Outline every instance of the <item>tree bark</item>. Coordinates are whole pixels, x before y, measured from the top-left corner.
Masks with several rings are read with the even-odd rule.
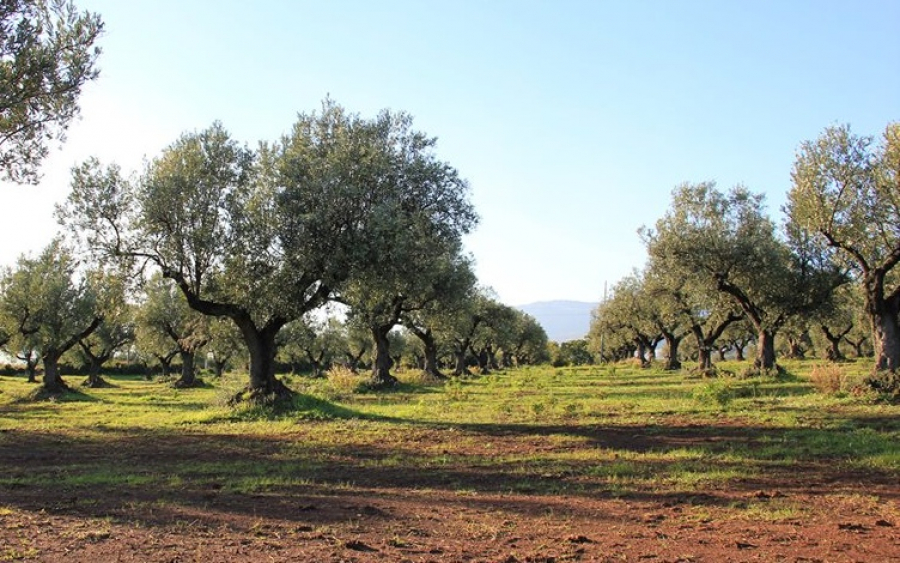
[[[458,342],[454,349],[454,355],[455,363],[454,376],[471,375],[466,362],[468,345],[467,347]]]
[[[488,364],[491,370],[497,371],[501,369],[496,356],[496,351],[492,345],[488,345],[484,348],[487,355]]]
[[[900,329],[897,312],[893,311],[886,314],[873,315],[873,341],[875,352],[875,370],[897,371],[900,366]]]
[[[424,361],[423,370],[430,376],[440,379],[445,379],[448,377],[440,371],[438,364],[438,347],[431,328],[423,330],[418,328],[410,327],[411,332],[417,336],[423,344],[424,352]]]
[[[884,282],[890,268],[882,267],[865,272],[863,281],[867,311],[871,320],[873,332],[873,345],[875,356],[875,370],[897,371],[900,366],[900,326],[898,326],[898,315],[900,315],[900,286],[890,295],[885,295]]]
[[[38,356],[32,351],[27,355],[25,359],[26,363],[26,369],[29,383],[37,383],[37,370]]]
[[[102,317],[95,317],[89,326],[84,329],[81,333],[74,335],[56,348],[47,348],[42,355],[42,360],[44,367],[43,388],[50,393],[58,393],[71,390],[62,379],[58,372],[58,362],[64,353],[74,346],[81,340],[88,337],[99,326],[102,321]]]
[[[162,378],[166,378],[170,375],[172,370],[171,363],[174,358],[178,353],[177,351],[173,351],[165,355],[156,355],[156,358],[160,365]]]
[[[859,339],[855,340],[845,337],[844,340],[853,347],[855,356],[857,358],[863,358],[867,356],[863,349],[863,345],[864,346],[867,339],[866,337],[860,337]]]
[[[735,359],[738,361],[745,361],[744,349],[748,342],[746,341],[733,341],[732,346],[735,351]]]
[[[311,365],[313,370],[312,377],[319,378],[323,376],[322,361],[324,358],[324,352],[321,352],[318,357],[314,356],[310,350],[304,350],[307,358]]]
[[[390,324],[372,327],[372,334],[375,345],[375,356],[372,371],[372,384],[377,388],[383,388],[395,386],[399,381],[389,372],[393,365],[393,361],[390,355],[390,347],[388,334],[394,325]]]
[[[663,335],[665,339],[667,352],[664,370],[673,371],[680,370],[682,366],[678,356],[678,349],[682,338],[672,333],[664,332]]]
[[[636,356],[639,360],[642,367],[645,367],[649,365],[649,362],[646,357],[646,346],[643,340],[639,338],[636,341],[637,347],[636,352]]]
[[[489,375],[491,372],[488,354],[486,350],[484,349],[476,351],[475,349],[470,346],[470,350],[477,362],[480,371],[480,375]]]
[[[70,389],[58,372],[58,362],[63,352],[52,349],[47,351],[42,355],[42,359],[44,370],[42,385],[45,391],[52,393],[61,393]]]
[[[828,326],[821,324],[820,328],[829,345],[825,352],[826,359],[834,362],[844,360],[845,358],[841,351],[839,345],[841,341],[852,329],[853,325],[851,324],[842,331],[836,334],[831,332]]]
[[[697,359],[698,363],[698,370],[702,372],[706,372],[713,369],[712,354],[712,349],[704,344],[698,348],[698,355]]]
[[[776,361],[774,339],[774,331],[762,329],[758,331],[757,352],[757,356],[754,363],[755,367],[760,370],[768,370],[776,368]]]
[[[234,319],[241,331],[248,349],[250,358],[249,375],[249,384],[246,390],[246,396],[242,393],[235,397],[233,403],[244,399],[253,402],[269,402],[273,400],[293,397],[294,393],[282,382],[275,377],[276,357],[277,349],[276,336],[279,331],[286,323],[281,319],[276,319],[270,322],[260,329],[253,322],[248,315],[239,317]]]
[[[358,373],[360,363],[363,355],[368,351],[368,347],[362,347],[359,353],[355,355],[349,352],[345,352],[348,359],[348,363],[347,365],[348,369],[355,374]]]
[[[188,388],[196,386],[198,382],[196,375],[194,363],[195,363],[195,352],[188,350],[180,350],[179,354],[182,362],[181,377],[172,385],[177,388]]]
[[[805,353],[806,351],[803,347],[804,334],[796,337],[791,335],[787,336],[788,344],[788,357],[794,359],[805,359]]]
[[[104,351],[99,354],[95,354],[89,346],[85,345],[83,341],[78,341],[84,354],[88,359],[88,377],[83,386],[91,388],[98,388],[107,386],[107,384],[100,375],[102,365],[108,361],[112,355],[112,351]]]

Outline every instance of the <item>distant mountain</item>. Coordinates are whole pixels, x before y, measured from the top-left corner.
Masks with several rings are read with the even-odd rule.
[[[516,307],[534,318],[543,326],[550,340],[560,342],[584,338],[588,332],[590,324],[592,311],[597,307],[599,303],[562,300],[538,302]]]

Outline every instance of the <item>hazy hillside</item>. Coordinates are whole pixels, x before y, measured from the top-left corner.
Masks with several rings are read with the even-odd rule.
[[[562,300],[538,302],[520,306],[518,308],[536,318],[546,331],[550,340],[561,342],[578,339],[585,337],[589,329],[592,311],[597,307],[598,303]]]

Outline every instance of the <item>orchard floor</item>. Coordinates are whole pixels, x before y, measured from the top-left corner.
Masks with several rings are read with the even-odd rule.
[[[216,396],[230,396],[226,381],[198,390],[176,390],[137,378],[120,378],[108,389],[89,390],[62,402],[25,402],[14,399],[29,389],[19,377],[0,376],[0,561],[85,562],[129,561],[140,562],[322,561],[495,562],[631,561],[636,562],[900,562],[900,407],[862,397],[821,395],[808,383],[808,367],[800,364],[786,380],[711,382],[682,374],[622,369],[524,370],[470,381],[407,386],[403,392],[384,395],[344,395],[295,378],[290,384],[310,394],[302,414],[237,413],[222,406]]]
[[[4,474],[28,472],[83,472],[83,483],[61,486],[8,483],[0,492],[0,560],[185,562],[248,561],[481,561],[500,562],[535,561],[706,561],[871,562],[900,560],[900,491],[896,475],[845,473],[826,464],[775,470],[763,480],[732,481],[728,487],[683,494],[652,490],[623,493],[578,487],[579,477],[562,474],[530,475],[536,492],[522,491],[521,473],[476,462],[482,456],[522,455],[552,446],[540,435],[526,439],[509,429],[464,429],[449,433],[445,430],[419,430],[379,448],[332,452],[335,463],[320,477],[258,492],[241,492],[205,478],[204,463],[218,464],[223,456],[249,463],[270,463],[273,458],[291,464],[287,453],[303,433],[249,441],[240,436],[119,435],[116,439],[76,440],[6,431],[0,447],[0,469]],[[664,443],[734,439],[742,430],[732,423],[726,436],[687,426],[645,436],[621,430],[595,429],[591,441],[604,447],[652,448]],[[390,456],[398,441],[408,448],[440,449],[449,440],[471,444],[463,457],[456,446],[454,459],[469,459],[469,463],[449,461],[433,469],[360,462]],[[139,478],[132,485],[92,483],[90,468],[115,467],[136,475],[158,475],[181,469],[166,488],[145,487]],[[558,493],[541,493],[547,480]],[[565,484],[580,492],[567,494]],[[519,491],[504,490],[514,482]]]

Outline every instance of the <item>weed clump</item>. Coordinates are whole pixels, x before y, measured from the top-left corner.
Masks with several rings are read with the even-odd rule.
[[[715,406],[721,409],[726,409],[736,397],[735,385],[729,381],[717,380],[697,387],[693,393],[694,400],[703,405],[708,406]]]

